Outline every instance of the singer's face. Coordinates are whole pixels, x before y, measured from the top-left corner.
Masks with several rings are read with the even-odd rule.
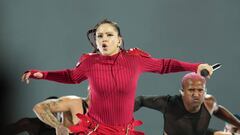
[[[120,47],[122,40],[118,33],[118,32],[115,27],[108,23],[104,23],[99,26],[96,31],[96,41],[97,47],[102,55],[112,56],[112,55],[116,54],[120,51]]]

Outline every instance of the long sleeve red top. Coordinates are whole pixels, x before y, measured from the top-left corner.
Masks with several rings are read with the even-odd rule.
[[[134,104],[134,100],[136,91],[137,82],[140,75],[144,72],[150,72],[162,74],[175,72],[186,71],[192,71],[196,72],[197,68],[199,64],[196,64],[184,62],[173,59],[159,59],[153,58],[146,53],[138,49],[131,49],[127,51],[120,51],[119,53],[112,56],[105,56],[98,54],[90,54],[84,55],[80,58],[79,65],[72,69],[68,69],[60,71],[50,71],[44,72],[43,71],[44,75],[43,79],[45,79],[62,83],[76,84],[81,82],[87,79],[91,88],[90,93],[90,106],[88,114],[92,119],[100,123],[115,126],[124,126],[133,119]]]

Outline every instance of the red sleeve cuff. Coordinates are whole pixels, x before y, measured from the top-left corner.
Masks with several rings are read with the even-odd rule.
[[[25,73],[30,72],[32,74],[28,77],[30,78],[37,79],[45,79],[48,73],[49,72],[46,72],[39,70],[32,69],[32,70],[25,71]],[[34,73],[38,73],[36,72],[40,72],[44,75],[43,76],[42,78],[37,78],[33,76]]]

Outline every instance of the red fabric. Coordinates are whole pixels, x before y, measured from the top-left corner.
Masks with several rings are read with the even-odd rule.
[[[133,55],[130,50],[128,51],[122,51],[112,56],[105,56],[98,54],[90,55],[87,57],[84,55],[82,60],[78,66],[72,69],[68,69],[59,71],[48,71],[44,79],[65,83],[74,84],[79,83],[87,79],[89,83],[91,90],[90,95],[91,105],[89,108],[89,116],[93,119],[99,123],[103,123],[108,125],[117,126],[126,126],[127,123],[133,119],[134,101],[137,83],[139,76],[144,72],[152,72],[161,74],[184,71],[192,71],[196,72],[197,68],[199,64],[195,64],[191,63],[183,62],[173,59],[156,59],[144,54],[143,51],[138,51],[136,48],[134,54],[141,54],[139,55]]]
[[[24,71],[26,72],[24,73],[31,72],[31,75],[28,77],[32,78],[37,79],[40,79],[33,76],[34,74],[35,73],[40,72],[44,75],[43,76],[44,79],[47,74],[47,72],[45,72],[38,70],[33,69],[32,70]]]
[[[127,52],[132,55],[139,55],[145,57],[151,57],[151,55],[146,52],[145,52],[142,50],[138,48],[131,48],[133,49],[129,49]]]
[[[99,124],[86,115],[81,114],[77,114],[78,118],[80,119],[80,123],[79,123],[76,125],[69,127],[69,129],[73,134],[78,135],[85,135],[91,133],[90,135],[144,135],[144,133],[140,131],[135,131],[134,128],[135,126],[139,126],[143,124],[142,123],[141,121],[134,121],[132,120],[126,127],[116,126],[110,126],[103,124]]]

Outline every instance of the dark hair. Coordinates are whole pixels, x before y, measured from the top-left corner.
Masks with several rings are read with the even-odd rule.
[[[49,96],[51,97],[47,97],[46,100],[51,99],[58,99],[58,97],[56,96]]]
[[[240,120],[240,115],[238,114],[234,114],[235,117],[239,120]]]
[[[87,37],[90,42],[90,43],[94,48],[93,52],[95,53],[100,51],[97,49],[96,40],[96,31],[99,26],[103,24],[109,24],[113,26],[117,31],[118,32],[118,36],[122,37],[120,29],[117,23],[106,19],[105,19],[101,21],[97,24],[96,24],[94,28],[89,30],[87,33]],[[122,38],[122,40],[123,48],[119,48],[122,50],[124,50],[124,42]]]

